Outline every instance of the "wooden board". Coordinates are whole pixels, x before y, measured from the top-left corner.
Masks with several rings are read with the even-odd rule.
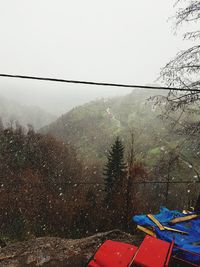
[[[176,224],[176,223],[188,221],[194,219],[200,218],[200,215],[198,214],[193,214],[191,215],[182,217],[178,217],[174,219],[169,222],[171,224]]]
[[[157,237],[156,236],[156,234],[151,230],[142,226],[138,225],[137,224],[137,229],[138,229],[151,236]]]
[[[155,223],[161,231],[165,230],[165,229],[161,223],[151,214],[148,214],[147,217]]]

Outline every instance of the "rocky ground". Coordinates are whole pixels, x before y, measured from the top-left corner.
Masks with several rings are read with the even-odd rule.
[[[131,235],[125,233],[118,230],[114,230],[109,232],[101,233],[85,238],[72,240],[73,239],[63,239],[55,237],[45,237],[34,239],[27,241],[14,243],[0,249],[0,266],[7,267],[34,267],[38,266],[49,267],[80,267],[84,266],[92,256],[97,249],[105,240],[110,239],[129,243],[133,243],[137,245],[140,241],[138,237]]]

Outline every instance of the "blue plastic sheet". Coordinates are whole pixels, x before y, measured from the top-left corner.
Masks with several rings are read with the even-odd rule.
[[[196,245],[196,243],[200,243],[200,218],[194,219],[186,222],[182,222],[171,225],[169,222],[174,218],[188,216],[176,210],[171,211],[165,207],[160,207],[160,213],[153,216],[162,224],[162,225],[186,232],[189,234],[185,235],[166,230],[162,231],[156,226],[154,222],[149,219],[146,215],[137,215],[133,217],[133,221],[139,225],[148,227],[149,226],[154,226],[157,237],[163,240],[170,242],[175,241],[175,245],[185,250],[200,254],[200,245]],[[192,262],[200,262],[200,257],[190,254],[181,252],[182,258],[186,259]],[[177,250],[173,251],[178,254],[180,252]]]

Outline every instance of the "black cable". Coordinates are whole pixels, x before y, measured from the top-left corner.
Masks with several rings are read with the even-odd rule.
[[[200,182],[199,180],[175,181],[157,181],[153,180],[155,181],[134,181],[133,184],[137,184],[141,185],[148,184],[168,184],[166,183],[173,184],[199,184]],[[60,182],[62,183],[57,183],[58,186],[67,186],[74,187],[75,189],[79,186],[83,185],[87,185],[100,187],[105,185],[105,183],[103,182],[98,182],[100,183],[94,182],[67,182],[69,183],[63,182],[64,183]],[[55,184],[43,183],[37,183],[39,184],[29,185],[32,187],[39,187],[44,186],[46,187],[55,186]],[[21,185],[18,183],[14,183],[13,186],[15,186],[19,187]],[[2,185],[2,189],[4,188]]]
[[[44,81],[59,82],[63,83],[82,84],[88,85],[103,86],[117,87],[130,88],[146,89],[161,90],[165,90],[182,91],[186,91],[199,92],[200,94],[200,89],[195,89],[181,88],[172,87],[152,86],[142,85],[122,84],[115,83],[97,82],[91,81],[75,80],[71,80],[55,78],[43,77],[29,76],[21,75],[1,74],[0,73],[0,77],[15,78],[24,79],[39,80]]]

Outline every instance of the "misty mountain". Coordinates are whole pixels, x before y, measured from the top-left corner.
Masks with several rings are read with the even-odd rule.
[[[67,143],[70,143],[75,146],[78,152],[90,161],[95,158],[102,159],[104,158],[108,148],[112,142],[114,137],[118,135],[125,139],[129,135],[131,128],[139,132],[142,128],[142,133],[138,135],[145,137],[144,135],[149,137],[151,136],[155,136],[155,132],[163,131],[162,126],[162,122],[157,116],[160,112],[158,108],[156,108],[153,102],[148,100],[152,95],[156,93],[149,90],[133,90],[131,93],[125,96],[115,97],[107,99],[103,98],[99,100],[93,101],[81,106],[75,108],[60,117],[54,122],[42,129],[41,132],[45,133],[49,133]],[[141,142],[143,146],[145,146],[145,142]]]
[[[11,124],[19,123],[21,125],[25,127],[29,124],[33,126],[36,129],[38,129],[46,125],[47,125],[56,119],[56,116],[53,115],[36,106],[27,106],[19,104],[19,103],[1,96],[0,94],[0,117],[2,120],[4,125],[7,126]]]
[[[199,164],[199,149],[195,147],[196,139],[186,137],[180,130],[183,128],[177,124],[175,128],[174,122],[180,117],[179,111],[174,112],[175,121],[164,117],[165,103],[163,102],[159,105],[155,105],[155,101],[150,100],[151,97],[157,95],[158,91],[146,90],[133,90],[129,95],[93,101],[73,109],[60,117],[54,122],[39,131],[50,134],[62,141],[75,147],[79,157],[84,160],[86,167],[92,165],[98,166],[103,170],[106,160],[107,154],[117,135],[119,136],[125,147],[125,159],[127,162],[130,151],[131,142],[133,141],[133,150],[135,162],[139,162],[145,165],[152,180],[166,178],[167,167],[172,155],[178,155],[179,160],[179,164],[171,170],[171,174],[174,180],[179,180],[196,179],[196,174]],[[162,96],[166,93],[161,91],[158,95]],[[192,168],[189,162],[194,163]],[[191,115],[188,120],[191,121]],[[181,118],[184,124],[184,118]],[[187,113],[185,119],[187,119]]]

